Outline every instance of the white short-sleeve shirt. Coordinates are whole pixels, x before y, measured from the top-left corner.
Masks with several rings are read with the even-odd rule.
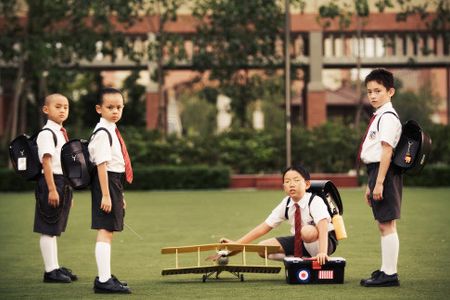
[[[38,154],[40,162],[42,163],[44,155],[47,154],[51,155],[52,159],[52,168],[53,174],[59,175],[63,175],[61,164],[61,158],[60,160],[62,146],[64,145],[66,141],[64,136],[61,130],[62,126],[52,120],[48,120],[43,129],[47,128],[53,131],[44,130],[39,133],[37,137],[36,141],[38,148]],[[55,134],[57,142],[56,146],[52,132]]]
[[[370,126],[366,137],[363,143],[361,153],[361,161],[366,164],[380,162],[381,158],[382,150],[381,142],[384,141],[394,148],[397,146],[402,130],[402,126],[400,120],[395,115],[385,112],[392,112],[398,115],[393,107],[391,102],[388,102],[374,112],[375,118]],[[379,122],[379,131],[377,127]]]
[[[110,143],[108,135],[104,130],[101,130],[91,137],[88,147],[91,162],[96,165],[106,162],[107,164],[107,171],[119,173],[125,173],[125,165],[122,152],[121,147],[119,140],[115,131],[116,127],[116,123],[110,122],[103,118],[101,118],[99,122],[96,126],[94,132],[99,128],[103,128],[107,129],[111,136],[112,140],[112,144],[110,147]]]
[[[324,219],[328,219],[328,231],[335,230],[331,222],[331,218],[326,206],[322,199],[318,196],[315,196],[312,201],[310,206],[307,205],[312,194],[307,192],[300,200],[298,203],[300,207],[301,211],[301,216],[302,226],[309,225],[317,225],[320,220]],[[288,205],[287,203],[290,196],[286,196],[280,203],[277,207],[274,208],[270,215],[266,218],[265,223],[269,226],[273,228],[277,227],[284,221],[286,221],[285,214],[286,208],[286,204],[288,207],[288,221],[291,226],[291,233],[295,234],[295,202],[291,199]]]

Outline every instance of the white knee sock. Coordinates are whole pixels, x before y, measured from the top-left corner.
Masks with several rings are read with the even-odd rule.
[[[271,260],[282,261],[283,261],[286,255],[283,253],[271,253],[273,254],[268,254],[267,258]]]
[[[54,260],[54,264],[58,267],[56,268],[60,268],[59,264],[58,255],[57,236],[53,236],[53,240],[54,246],[53,244],[54,254],[53,258]]]
[[[111,246],[109,243],[103,242],[97,242],[95,248],[95,254],[98,271],[99,281],[101,282],[105,282],[111,278],[111,269],[110,264],[111,250]]]
[[[397,266],[399,251],[399,240],[397,232],[390,234],[381,237],[382,266],[380,270],[384,272],[388,275],[391,275],[397,273]]]
[[[50,236],[42,234],[40,238],[40,248],[44,263],[45,271],[46,272],[50,272],[54,270],[55,269],[59,268],[57,260],[56,237],[54,236]]]

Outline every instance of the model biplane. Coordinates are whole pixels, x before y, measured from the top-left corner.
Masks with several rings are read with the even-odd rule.
[[[268,266],[267,254],[275,253],[279,251],[279,246],[271,246],[247,244],[237,244],[219,243],[217,244],[210,244],[176,247],[169,247],[160,249],[162,254],[175,254],[175,268],[162,269],[162,276],[168,275],[187,274],[203,274],[202,279],[203,282],[214,275],[218,279],[220,274],[225,271],[230,273],[242,281],[244,281],[244,275],[241,273],[279,273],[282,267]],[[192,253],[197,252],[197,265],[189,267],[180,267],[179,262],[179,254],[184,253]],[[212,262],[212,265],[202,265],[201,252],[205,251],[216,251],[216,253],[224,253],[222,259],[220,258]],[[264,265],[248,265],[246,259],[246,254],[249,252],[255,252],[264,253],[265,255]],[[228,264],[228,258],[226,253],[235,252],[242,252],[242,263],[237,265],[233,264]]]

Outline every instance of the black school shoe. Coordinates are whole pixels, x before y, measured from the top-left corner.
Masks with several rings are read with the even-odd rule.
[[[363,286],[368,287],[384,287],[395,286],[399,286],[400,284],[397,273],[390,275],[388,275],[382,271],[380,271],[377,277],[372,279],[369,279],[364,282]]]
[[[115,278],[112,277],[107,281],[103,283],[100,282],[98,277],[97,276],[94,282],[94,292],[97,293],[114,293],[131,294],[131,291],[128,286],[126,286],[122,285],[118,279],[114,277]]]
[[[116,281],[120,283],[119,284],[123,285],[124,286],[128,286],[127,282],[125,281],[119,281],[117,277],[115,275],[111,274],[111,278]],[[96,280],[99,280],[99,278],[97,275]]]
[[[375,279],[380,275],[381,271],[380,270],[376,270],[372,272],[370,277],[365,279],[361,279],[360,284],[361,286],[365,286],[364,285],[366,281],[371,279]]]
[[[77,281],[78,279],[77,275],[73,274],[71,269],[65,268],[66,267],[61,267],[59,270],[65,275],[69,277],[72,281]]]
[[[59,269],[56,269],[50,272],[44,272],[44,275],[43,282],[48,283],[70,283],[72,282],[71,278],[66,275]]]

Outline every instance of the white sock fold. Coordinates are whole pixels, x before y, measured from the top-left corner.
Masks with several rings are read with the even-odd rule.
[[[50,272],[54,270],[59,268],[59,267],[57,259],[57,254],[56,237],[42,234],[40,238],[40,248],[44,263],[45,271],[46,272]]]
[[[105,282],[111,278],[111,268],[110,264],[111,252],[111,246],[109,243],[103,242],[97,242],[95,248],[95,254],[98,271],[99,281],[103,283],[104,282]]]
[[[397,273],[397,267],[399,251],[399,240],[397,232],[390,234],[381,237],[382,266],[380,270],[387,274],[387,275],[391,275]]]

